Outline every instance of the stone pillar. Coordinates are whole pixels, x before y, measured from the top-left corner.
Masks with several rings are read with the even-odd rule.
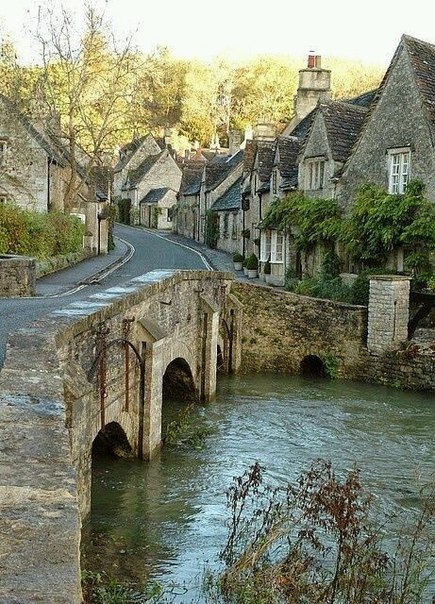
[[[379,354],[399,347],[400,343],[408,339],[409,302],[410,286],[410,277],[394,275],[378,275],[370,277],[370,291],[368,311],[368,329],[367,346],[370,351]]]

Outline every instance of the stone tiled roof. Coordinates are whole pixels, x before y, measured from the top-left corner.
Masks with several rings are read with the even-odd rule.
[[[302,119],[288,135],[289,136],[295,137],[299,139],[301,143],[303,143],[311,127],[314,117],[315,109],[310,112],[307,116]]]
[[[171,190],[169,187],[162,187],[160,188],[151,189],[140,201],[140,203],[157,203],[163,199],[167,192]]]
[[[300,147],[300,140],[294,137],[279,136],[277,140],[277,151],[278,161],[277,166],[281,176],[280,189],[283,190],[288,190],[297,187],[298,183],[298,165],[297,160]]]
[[[342,102],[345,102],[349,104],[356,105],[362,107],[369,108],[371,105],[378,92],[378,89],[373,89],[375,90],[368,91],[356,97],[349,99],[342,99]]]
[[[215,188],[224,181],[233,170],[235,168],[243,162],[244,152],[241,150],[233,155],[227,156],[216,155],[206,166],[206,190],[209,191]]]
[[[204,163],[201,161],[191,161],[185,165],[183,169],[181,182],[180,187],[180,193],[184,195],[197,195],[200,191],[204,168]]]
[[[145,159],[136,169],[128,171],[128,178],[129,188],[135,188],[137,185],[156,163],[166,154],[167,154],[167,150],[164,150],[159,153],[155,155],[151,155],[145,158]]]
[[[414,74],[415,81],[427,113],[429,124],[431,131],[433,144],[435,144],[435,46],[407,35],[403,35],[400,44],[406,47],[410,61]]]
[[[125,167],[132,157],[140,147],[146,138],[146,136],[142,136],[133,140],[120,149],[120,158],[114,168],[114,172],[119,172]]]
[[[256,162],[258,167],[257,170],[259,185],[257,189],[258,193],[267,192],[270,188],[270,179],[274,161],[276,145],[276,141],[271,142],[262,142],[257,148],[257,158]]]
[[[239,177],[227,190],[224,194],[219,197],[214,203],[211,208],[212,211],[230,211],[239,210],[241,206],[241,189],[242,177]]]
[[[329,144],[333,159],[340,162],[345,162],[349,156],[352,148],[360,132],[367,112],[366,108],[337,101],[328,101],[319,104],[318,109],[323,115],[325,125]]]

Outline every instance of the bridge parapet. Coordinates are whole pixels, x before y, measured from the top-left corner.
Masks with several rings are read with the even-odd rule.
[[[79,548],[80,536],[80,517],[84,518],[90,507],[91,458],[92,442],[104,427],[115,423],[120,426],[133,452],[147,459],[160,447],[161,430],[162,380],[167,366],[175,359],[182,358],[190,368],[195,387],[202,398],[207,401],[213,396],[216,385],[216,357],[218,344],[226,341],[225,349],[234,355],[227,365],[236,370],[240,359],[240,306],[230,293],[233,274],[204,271],[154,271],[132,280],[123,287],[113,287],[53,312],[27,329],[15,332],[9,339],[5,363],[0,376],[0,453],[1,457],[0,500],[2,533],[11,537],[0,542],[0,558],[9,561],[0,571],[0,601],[65,603],[77,604],[81,601]],[[232,329],[220,329],[223,322]]]

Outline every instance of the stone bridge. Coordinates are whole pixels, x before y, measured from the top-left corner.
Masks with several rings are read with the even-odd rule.
[[[79,555],[80,521],[89,511],[93,445],[97,438],[105,444],[145,459],[151,458],[161,445],[162,389],[183,386],[198,400],[209,401],[215,394],[218,362],[225,371],[237,371],[241,357],[241,306],[230,292],[233,275],[206,271],[154,271],[130,281],[125,287],[114,287],[53,312],[31,327],[13,334],[9,340],[5,364],[0,376],[2,440],[0,447],[0,464],[9,470],[0,487],[0,534],[10,534],[10,548],[6,539],[0,549],[0,560],[3,568],[0,586],[0,602],[80,602],[80,576]],[[19,551],[20,544],[29,550],[24,557]],[[46,536],[50,534],[50,546],[46,548]]]

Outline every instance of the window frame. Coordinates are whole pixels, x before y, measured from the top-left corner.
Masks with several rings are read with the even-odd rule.
[[[404,193],[410,180],[411,168],[411,147],[398,147],[387,149],[388,193],[392,195],[400,195]]]
[[[306,190],[323,190],[325,186],[326,160],[324,156],[318,156],[316,157],[306,158],[304,164],[305,162],[305,180]]]

